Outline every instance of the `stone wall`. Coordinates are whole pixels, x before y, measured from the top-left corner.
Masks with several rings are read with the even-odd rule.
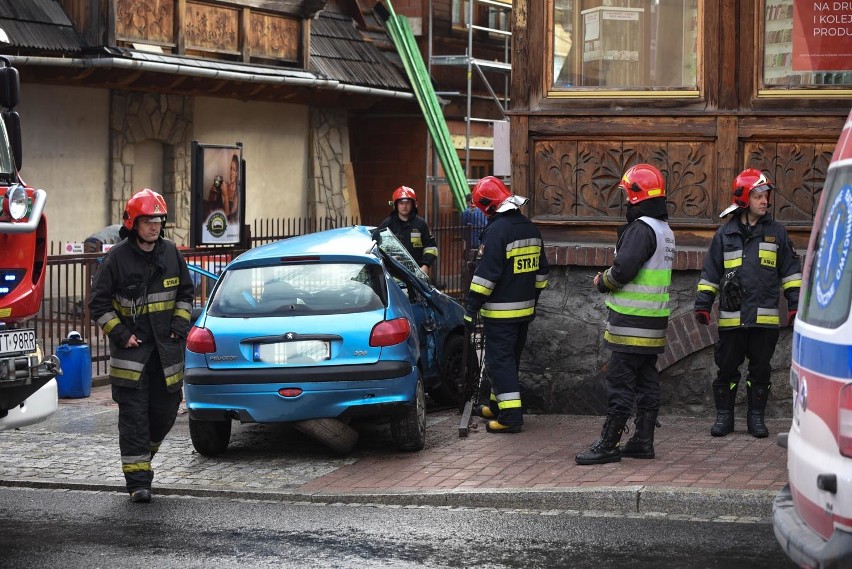
[[[604,347],[603,335],[607,316],[604,295],[597,292],[592,284],[594,275],[612,262],[611,247],[578,248],[571,264],[552,265],[547,289],[541,295],[536,320],[532,323],[521,365],[522,396],[526,407],[536,412],[553,413],[604,414],[606,409],[604,369],[611,352]],[[695,290],[704,256],[678,250],[680,268],[674,272],[671,294],[673,312],[667,333],[668,347],[657,363],[661,373],[663,414],[712,417],[716,414],[710,384],[717,374],[713,356],[713,343],[717,336],[715,323],[709,328],[696,324],[692,313]],[[791,346],[791,328],[784,327],[772,361],[772,394],[766,411],[769,417],[791,417],[789,377]],[[745,363],[742,369],[743,378],[738,394],[737,417],[745,418],[745,377],[747,372]],[[550,250],[549,258],[556,261],[567,258],[563,253]],[[786,313],[782,297],[782,314]]]

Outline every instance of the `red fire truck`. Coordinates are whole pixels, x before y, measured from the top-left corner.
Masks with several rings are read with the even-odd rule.
[[[43,212],[47,196],[44,190],[31,188],[21,178],[22,150],[20,116],[13,110],[20,100],[20,83],[18,73],[7,58],[0,56],[0,181],[0,430],[21,426],[42,420],[57,408],[57,395],[55,377],[59,371],[59,362],[55,356],[45,356],[36,338],[35,330],[26,323],[39,312],[44,290],[47,254],[47,222]]]

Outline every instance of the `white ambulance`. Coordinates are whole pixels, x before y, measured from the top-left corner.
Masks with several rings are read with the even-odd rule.
[[[804,280],[793,335],[792,364],[790,378],[793,394],[793,420],[787,439],[789,484],[776,497],[773,507],[773,520],[776,537],[788,556],[802,567],[815,568],[852,567],[852,313],[852,171],[852,112],[847,119],[831,161],[815,218],[803,272]]]

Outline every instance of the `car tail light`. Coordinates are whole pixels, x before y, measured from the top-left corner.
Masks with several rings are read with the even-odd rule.
[[[216,347],[215,340],[212,333],[209,329],[193,326],[190,331],[187,338],[187,349],[193,352],[201,354],[212,353],[216,351]]]
[[[839,450],[842,455],[848,457],[852,457],[852,382],[841,388],[838,400],[838,431],[837,435]]]
[[[405,318],[396,318],[398,319],[382,321],[374,326],[370,336],[370,346],[375,347],[389,346],[401,343],[409,337],[411,330],[409,321]]]

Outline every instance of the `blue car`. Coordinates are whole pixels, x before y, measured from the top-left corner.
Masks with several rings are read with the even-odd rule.
[[[202,455],[217,455],[227,450],[233,421],[264,423],[290,422],[343,454],[355,444],[344,436],[351,418],[389,416],[391,435],[399,450],[420,451],[425,443],[425,393],[444,404],[458,404],[461,398],[465,355],[463,309],[458,303],[435,288],[391,232],[356,225],[293,238],[252,249],[232,261],[224,270],[188,337],[185,380],[185,394],[193,446]]]

